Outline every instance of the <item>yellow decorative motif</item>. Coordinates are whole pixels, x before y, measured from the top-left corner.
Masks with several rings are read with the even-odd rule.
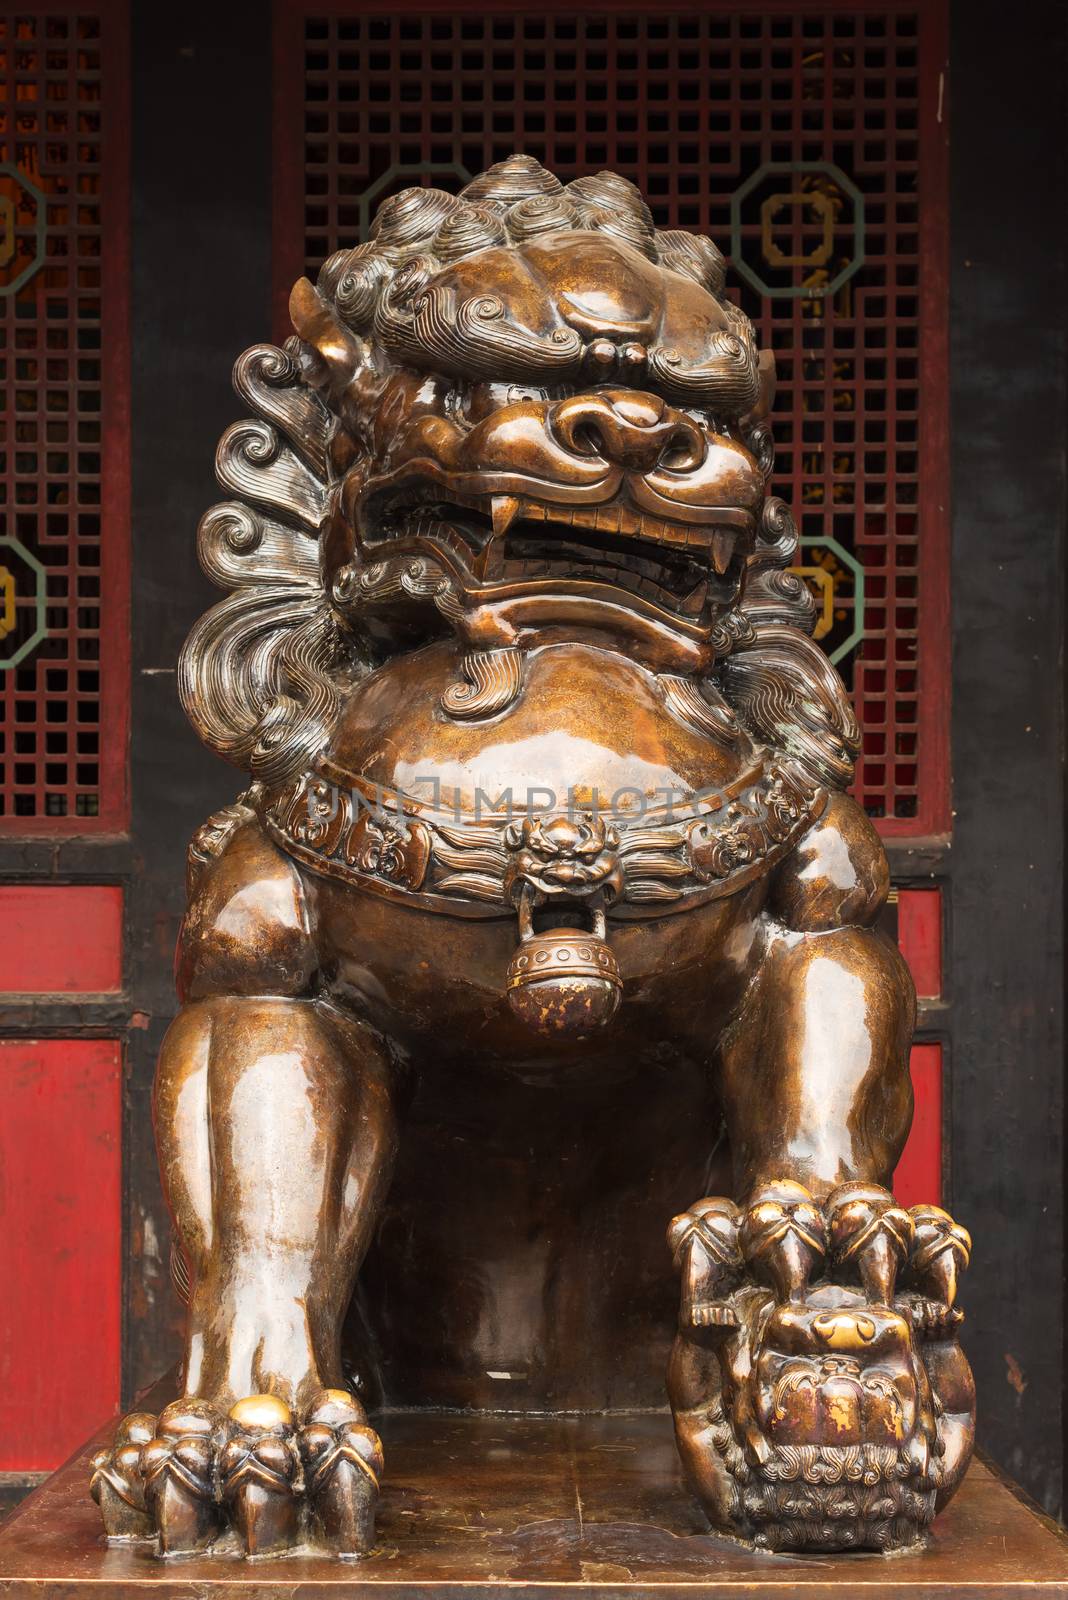
[[[835,586],[833,574],[824,567],[816,565],[798,565],[789,570],[806,581],[810,588],[815,588],[819,610],[813,636],[818,642],[830,632],[834,622],[834,590]]]
[[[820,267],[832,257],[836,206],[827,195],[815,190],[808,191],[794,190],[770,195],[761,205],[761,246],[765,261],[772,267]],[[773,232],[776,219],[785,208],[806,208],[814,212],[821,221],[822,235],[820,242],[812,251],[798,254],[787,254],[774,242]]]
[[[830,1348],[848,1350],[862,1349],[874,1339],[877,1329],[876,1322],[870,1315],[843,1312],[824,1312],[814,1317],[812,1325],[814,1331]]]
[[[0,639],[5,637],[15,628],[16,616],[15,603],[16,591],[14,575],[5,567],[0,566]]]

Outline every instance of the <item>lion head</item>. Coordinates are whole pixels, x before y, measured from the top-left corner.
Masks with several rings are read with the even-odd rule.
[[[204,569],[234,592],[196,625],[183,654],[180,689],[194,725],[210,745],[269,782],[307,765],[328,737],[349,684],[387,657],[451,628],[465,645],[476,710],[511,673],[493,665],[540,640],[607,639],[674,680],[726,698],[752,734],[837,786],[849,781],[857,729],[837,675],[810,638],[814,610],[807,589],[788,568],[798,540],[785,505],[767,495],[774,365],[743,313],[723,294],[725,262],[711,241],[681,231],[658,232],[636,187],[611,172],[563,184],[530,157],[515,156],[477,177],[458,196],[427,188],[406,189],[381,205],[368,241],[328,259],[315,286],[301,278],[290,297],[294,334],[284,351],[258,345],[238,360],[234,385],[257,415],[224,434],[216,467],[233,500],[206,513],[198,536]]]

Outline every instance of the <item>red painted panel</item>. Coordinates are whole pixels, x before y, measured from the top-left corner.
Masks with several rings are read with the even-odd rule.
[[[895,1195],[906,1206],[922,1203],[941,1204],[942,1132],[942,1046],[938,1043],[923,1043],[912,1046],[911,1069],[915,1098],[915,1110],[912,1130],[897,1168],[893,1187]]]
[[[122,932],[123,892],[120,886],[96,885],[72,886],[26,886],[0,885],[0,993],[95,993],[115,991],[122,987]]]
[[[897,921],[899,947],[911,970],[918,996],[922,998],[939,998],[942,993],[942,897],[940,889],[900,889],[898,896]]]
[[[0,1470],[42,1470],[57,1467],[118,1403],[120,1391],[121,1187],[120,1175],[121,1047],[117,1040],[10,1040],[0,1041],[0,1282],[4,1307],[0,1319]]]

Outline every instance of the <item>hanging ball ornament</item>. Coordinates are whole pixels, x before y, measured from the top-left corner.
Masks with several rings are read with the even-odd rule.
[[[527,1028],[546,1036],[582,1036],[598,1031],[613,1019],[621,1000],[622,982],[617,962],[607,942],[596,934],[567,926],[530,934],[517,948],[509,964],[507,979],[508,998],[512,1011]]]

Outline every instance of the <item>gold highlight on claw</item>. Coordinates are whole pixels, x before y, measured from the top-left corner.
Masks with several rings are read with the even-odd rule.
[[[288,1405],[277,1397],[267,1393],[244,1398],[235,1403],[228,1414],[231,1420],[246,1428],[269,1428],[289,1426],[293,1420],[292,1413]]]
[[[353,1397],[348,1391],[334,1388],[328,1388],[321,1392],[320,1403],[329,1402],[339,1406],[351,1407],[353,1403]]]

